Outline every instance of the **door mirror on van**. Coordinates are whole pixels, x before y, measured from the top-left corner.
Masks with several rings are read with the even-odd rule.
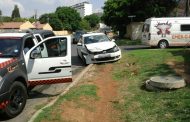
[[[115,42],[115,39],[111,39],[112,42]]]
[[[78,46],[82,46],[82,43],[78,42],[77,45]]]
[[[31,52],[31,57],[32,59],[41,58],[41,54],[39,50],[36,49]]]

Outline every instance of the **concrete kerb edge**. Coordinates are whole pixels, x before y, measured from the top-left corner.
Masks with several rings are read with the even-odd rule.
[[[62,93],[49,103],[47,105],[36,112],[35,113],[30,119],[28,122],[34,122],[34,121],[38,115],[42,112],[43,112],[44,109],[49,107],[53,105],[60,97],[67,93],[70,89],[71,88],[76,85],[83,76],[93,65],[94,64],[91,64],[87,66],[76,78]]]

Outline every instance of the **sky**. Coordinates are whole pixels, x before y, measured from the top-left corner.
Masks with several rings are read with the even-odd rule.
[[[2,11],[2,15],[5,16],[11,16],[12,10],[14,9],[14,5],[17,5],[19,8],[20,13],[21,17],[30,17],[34,15],[35,11],[37,11],[37,16],[39,17],[41,15],[45,13],[48,13],[55,12],[56,8],[60,6],[69,6],[85,1],[89,1],[92,5],[93,3],[93,12],[103,11],[102,10],[101,8],[104,6],[104,2],[107,0],[0,0],[0,10]]]

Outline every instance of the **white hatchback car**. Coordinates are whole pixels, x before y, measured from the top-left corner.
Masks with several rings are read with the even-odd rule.
[[[114,40],[110,40],[104,33],[89,33],[91,34],[86,34],[82,35],[77,45],[77,50],[78,56],[82,59],[85,64],[97,63],[110,62],[119,60],[121,57],[121,51],[119,47],[115,44]]]

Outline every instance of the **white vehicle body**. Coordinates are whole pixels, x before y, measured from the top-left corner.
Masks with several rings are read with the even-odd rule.
[[[54,36],[41,40],[38,44],[36,39],[33,34],[29,33],[0,33],[0,111],[4,113],[7,117],[12,118],[16,116],[21,113],[25,106],[27,99],[27,91],[34,87],[38,85],[49,84],[61,83],[72,82],[71,58],[71,36]]]
[[[165,48],[169,46],[189,46],[190,44],[190,17],[168,17],[164,18],[150,18],[145,21],[142,32],[142,43],[143,43],[150,46],[157,46],[161,48]]]
[[[77,43],[77,48],[78,56],[83,60],[85,64],[98,63],[107,62],[116,61],[120,59],[121,57],[121,51],[119,47],[104,34],[102,33],[93,33],[89,34],[84,34],[80,39],[78,45]],[[91,43],[92,42],[87,43],[86,44],[85,39],[90,38],[88,39],[92,38],[92,40],[95,40],[95,38],[99,38],[99,36],[102,36],[106,39],[104,40],[96,40],[99,42]],[[106,40],[108,41],[105,41]]]
[[[33,85],[46,84],[70,82],[69,79],[70,81],[72,77],[71,64],[71,45],[70,40],[71,42],[71,37],[69,36],[53,36],[55,37],[50,37],[43,40],[28,51],[25,55],[26,69],[27,67],[28,77],[29,83]],[[50,52],[50,48],[52,47],[48,47],[48,43],[45,42],[48,42],[53,43],[54,40],[59,40],[59,43],[64,43],[63,45],[59,45],[60,47],[58,48],[66,53],[62,55],[49,56],[51,55],[49,53],[52,53],[52,49],[51,52]],[[35,59],[31,58],[31,53],[36,53],[35,51],[39,52],[41,56],[36,58]],[[55,42],[56,46],[58,45]],[[52,40],[51,42],[49,41]]]

